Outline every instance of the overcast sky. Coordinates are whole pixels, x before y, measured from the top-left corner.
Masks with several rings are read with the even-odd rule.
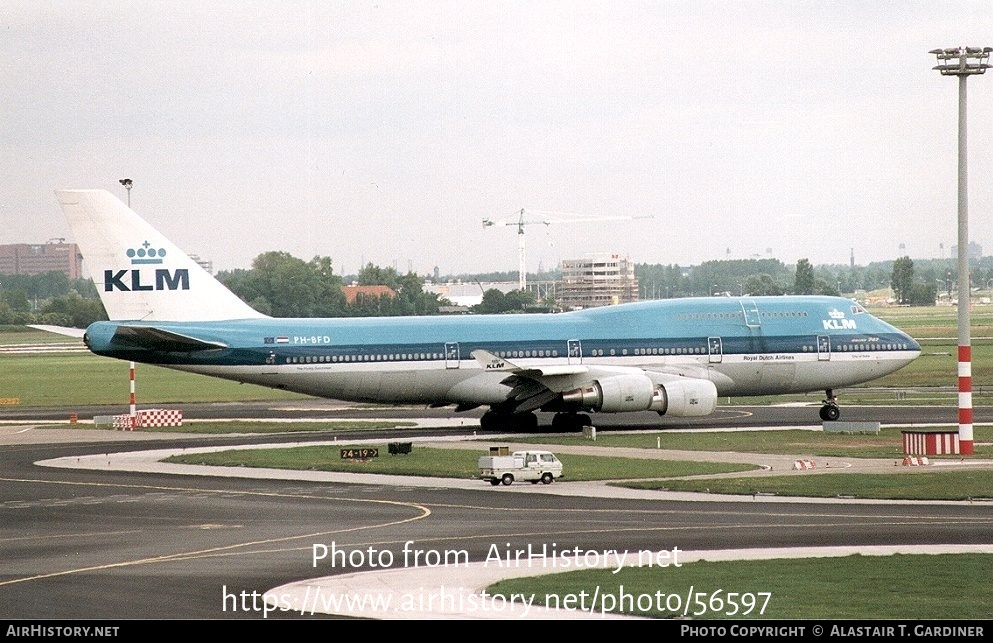
[[[993,3],[988,0],[787,2],[472,1],[120,2],[5,0],[0,11],[0,180],[0,243],[40,242],[70,235],[52,191],[58,188],[105,188],[127,200],[118,178],[133,178],[132,206],[181,247],[212,260],[218,270],[249,266],[258,253],[281,249],[303,259],[330,255],[338,272],[353,273],[365,262],[425,274],[517,269],[516,227],[482,227],[481,219],[515,220],[519,210],[567,212],[593,217],[643,217],[630,220],[526,226],[528,270],[595,253],[617,253],[638,263],[693,264],[712,259],[774,257],[790,264],[803,257],[817,264],[891,259],[947,257],[956,241],[957,79],[934,72],[933,47],[993,46]],[[971,238],[993,254],[993,72],[968,80]]]

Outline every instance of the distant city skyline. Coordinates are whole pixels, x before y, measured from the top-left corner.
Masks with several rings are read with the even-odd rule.
[[[521,2],[464,3],[434,2],[151,3],[83,0],[72,2],[10,0],[0,30],[5,100],[0,108],[0,150],[7,173],[0,185],[0,245],[70,236],[52,192],[59,188],[104,188],[127,200],[119,179],[130,178],[132,207],[185,250],[212,261],[215,271],[247,267],[259,253],[279,249],[304,259],[331,256],[336,272],[354,274],[366,263],[429,275],[517,270],[517,233],[512,227],[483,227],[482,219],[508,219],[522,208],[644,219],[528,228],[525,234],[528,272],[594,253],[618,253],[637,263],[691,265],[714,259],[776,258],[786,263],[847,264],[852,248],[860,266],[905,255],[915,258],[949,257],[956,240],[956,87],[932,70],[934,47],[992,45],[993,3],[981,1],[886,3],[819,3],[803,1]],[[970,238],[993,244],[993,187],[983,179],[992,163],[993,78],[977,77],[969,85]]]

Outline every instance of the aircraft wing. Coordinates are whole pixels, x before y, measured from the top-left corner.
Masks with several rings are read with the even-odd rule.
[[[490,372],[496,371],[507,372],[508,376],[500,383],[512,387],[507,399],[517,412],[526,412],[535,410],[553,400],[563,391],[575,388],[575,376],[588,376],[591,370],[586,366],[577,364],[553,365],[532,368],[520,366],[480,348],[470,354],[482,365],[484,370]]]
[[[505,371],[520,376],[534,378],[568,375],[584,374],[589,372],[589,368],[582,365],[551,365],[534,368],[522,367],[482,349],[472,351],[471,356],[480,363],[485,371]]]
[[[562,364],[531,368],[517,365],[484,350],[478,350],[470,353],[489,372],[508,373],[499,383],[510,388],[502,405],[509,406],[516,414],[538,410],[561,396],[577,397],[591,396],[598,410],[655,410],[681,416],[696,416],[711,413],[716,399],[716,388],[705,369],[690,365],[659,369],[647,369],[639,367],[572,364]]]

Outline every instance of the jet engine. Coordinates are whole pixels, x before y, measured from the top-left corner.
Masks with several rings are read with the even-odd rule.
[[[664,415],[682,417],[710,415],[716,407],[717,393],[715,385],[709,380],[686,378],[675,379],[658,385],[645,374],[627,374],[614,376],[593,382],[589,385],[562,393],[562,400],[565,407],[611,413],[652,410]]]

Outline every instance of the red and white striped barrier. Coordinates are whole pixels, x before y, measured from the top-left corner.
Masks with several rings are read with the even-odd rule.
[[[113,416],[113,428],[121,430],[132,430],[143,427],[177,427],[182,426],[182,410],[148,409],[150,410],[138,410],[135,415],[123,414]]]
[[[148,409],[150,410],[139,410],[137,413],[137,425],[140,427],[177,427],[182,426],[182,410]]]
[[[965,453],[961,446],[960,436],[958,432],[935,432],[903,431],[903,449],[905,455],[936,455]]]
[[[793,466],[793,470],[807,470],[816,468],[816,463],[811,460],[795,460]]]
[[[929,464],[928,458],[924,457],[910,456],[912,457],[905,457],[903,460],[903,466],[925,466]]]

